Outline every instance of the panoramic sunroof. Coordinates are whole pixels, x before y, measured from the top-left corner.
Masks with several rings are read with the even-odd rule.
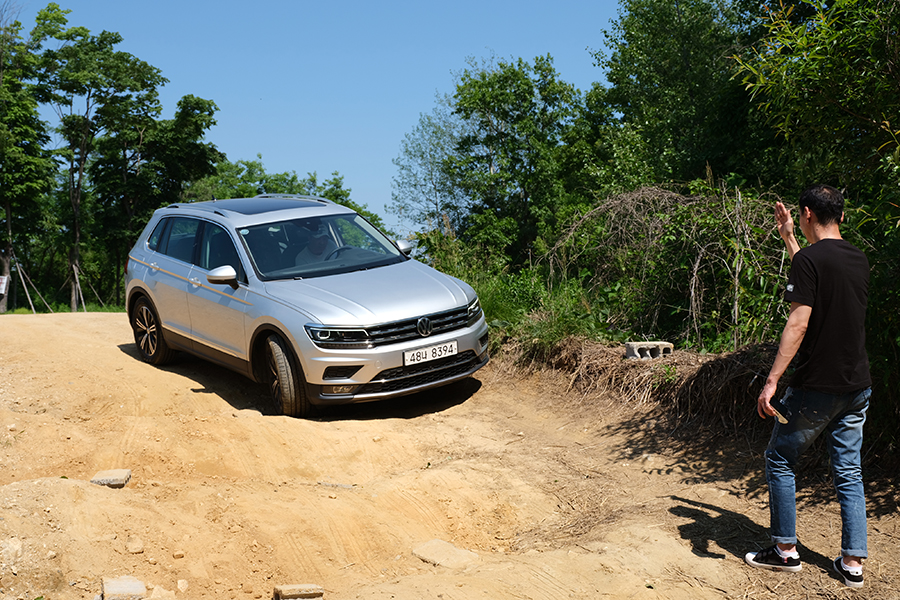
[[[268,212],[293,209],[323,207],[322,203],[314,200],[282,198],[244,198],[240,199],[225,199],[194,206],[198,208],[204,208],[210,210],[227,210],[247,215],[254,215]]]

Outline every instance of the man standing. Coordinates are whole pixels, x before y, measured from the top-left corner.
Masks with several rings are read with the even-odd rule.
[[[745,561],[753,567],[796,572],[802,568],[796,544],[795,468],[799,457],[821,433],[826,438],[842,520],[841,556],[834,560],[834,569],[847,587],[863,587],[862,561],[867,555],[866,511],[861,471],[862,432],[871,393],[864,325],[868,294],[869,264],[863,252],[841,238],[839,226],[843,219],[844,196],[831,186],[815,185],[802,193],[799,200],[799,225],[809,245],[801,250],[794,235],[791,215],[781,202],[776,203],[775,215],[778,228],[793,262],[784,299],[791,302],[789,318],[782,334],[776,358],[757,401],[760,417],[777,416],[766,454],[766,477],[769,489],[772,547],[745,556]],[[779,381],[796,354],[798,362],[783,399],[772,402]]]

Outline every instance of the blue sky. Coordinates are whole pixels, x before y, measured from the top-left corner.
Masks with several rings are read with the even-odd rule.
[[[413,129],[421,114],[433,111],[436,93],[452,93],[455,73],[466,66],[466,58],[532,58],[550,53],[562,79],[585,91],[604,76],[590,52],[602,48],[603,31],[618,14],[617,0],[555,2],[468,0],[448,2],[259,0],[252,2],[193,0],[57,0],[62,9],[70,9],[69,25],[86,26],[93,34],[105,30],[119,32],[125,40],[117,47],[159,68],[169,82],[161,91],[165,119],[172,117],[178,100],[187,93],[215,101],[218,106],[217,124],[206,136],[232,161],[262,157],[267,172],[296,171],[301,177],[314,170],[322,179],[339,170],[356,203],[365,204],[399,232],[404,228],[384,207],[390,203],[394,164],[404,135]],[[15,0],[25,32],[33,28],[35,15],[48,1]]]

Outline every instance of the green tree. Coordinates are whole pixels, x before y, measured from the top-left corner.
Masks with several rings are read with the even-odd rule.
[[[11,5],[3,2],[0,6],[0,204],[2,208],[3,242],[0,246],[0,275],[10,277],[13,252],[20,245],[14,240],[25,240],[40,220],[37,197],[48,190],[52,175],[53,161],[43,147],[49,139],[45,124],[39,118],[36,101],[28,84],[36,63],[35,51],[43,40],[34,36],[24,40],[21,36],[21,24],[13,19]],[[7,311],[8,293],[0,296],[0,313]]]
[[[800,17],[795,6],[782,4],[770,11],[767,22],[768,34],[753,52],[737,60],[746,85],[772,123],[787,139],[797,156],[804,157],[797,164],[802,179],[831,181],[858,188],[871,189],[868,184],[889,158],[897,157],[900,125],[900,4],[891,0],[810,0]]]
[[[261,155],[257,155],[257,160],[240,160],[232,162],[223,157],[216,164],[214,173],[189,183],[183,194],[183,199],[189,202],[241,197],[250,197],[266,192],[267,177]],[[284,188],[291,191],[283,191],[279,193],[300,193],[294,190],[293,181],[284,182]]]
[[[38,27],[60,44],[56,47],[43,50],[39,77],[42,98],[53,107],[59,118],[57,130],[66,145],[57,151],[65,162],[68,175],[66,187],[72,211],[68,225],[71,232],[69,266],[73,276],[71,284],[70,306],[73,311],[77,309],[77,279],[81,264],[82,225],[86,216],[82,210],[86,192],[87,168],[98,138],[131,123],[143,127],[160,112],[156,88],[167,81],[156,68],[130,54],[114,49],[123,40],[119,34],[105,31],[95,36],[82,26],[63,29],[66,22],[47,18],[48,11],[59,12],[58,5],[50,4],[38,16]]]
[[[152,172],[154,185],[158,195],[152,208],[169,203],[181,201],[189,183],[216,173],[216,164],[226,157],[211,143],[204,141],[205,134],[216,124],[215,115],[219,107],[212,101],[187,94],[180,99],[173,119],[158,121],[149,136],[147,146],[147,164]]]
[[[168,120],[156,120],[155,115],[142,112],[141,107],[127,102],[120,106],[127,108],[116,115],[118,122],[108,126],[106,135],[97,139],[94,155],[89,167],[90,181],[97,203],[95,234],[106,258],[104,271],[107,280],[114,283],[116,304],[120,300],[121,275],[126,253],[155,209],[163,205],[179,201],[186,183],[215,172],[215,162],[222,157],[215,146],[202,140],[206,131],[215,124],[216,105],[211,101],[189,95],[179,100],[175,118]]]
[[[582,212],[590,210],[596,198],[631,190],[653,183],[651,178],[652,170],[646,160],[651,154],[639,127],[629,123],[618,123],[608,99],[609,91],[600,84],[596,82],[585,95],[573,121],[563,135],[564,146],[562,150],[563,172],[566,179],[566,189],[584,196],[587,205],[580,207]]]
[[[735,66],[728,58],[753,41],[760,31],[744,2],[731,3],[724,0],[621,0],[620,16],[604,34],[610,53],[594,52],[596,64],[605,69],[610,86],[606,100],[630,132],[642,137],[646,154],[639,159],[652,167],[652,181],[685,181],[706,177],[708,167],[722,176],[735,172],[756,178],[763,175],[772,180],[778,175],[762,173],[778,167],[778,162],[770,158],[768,150],[774,143],[774,137],[759,120],[753,120],[749,96],[734,79]]]
[[[460,139],[455,156],[450,159],[449,169],[458,187],[470,198],[473,213],[493,212],[498,219],[512,218],[519,226],[509,252],[515,263],[524,263],[535,251],[540,253],[555,228],[557,209],[567,202],[560,153],[564,134],[577,110],[581,95],[572,85],[562,81],[553,66],[550,55],[536,58],[533,65],[521,60],[481,65],[472,64],[462,72],[454,96],[456,114],[466,121],[470,131]]]
[[[405,134],[400,147],[400,155],[392,160],[398,171],[392,182],[392,202],[387,209],[420,231],[440,229],[446,233],[459,230],[469,209],[468,199],[457,185],[447,168],[455,154],[461,139],[469,133],[466,122],[453,112],[453,99],[448,96],[438,96],[436,106],[431,114],[421,114],[415,128],[409,133]]]

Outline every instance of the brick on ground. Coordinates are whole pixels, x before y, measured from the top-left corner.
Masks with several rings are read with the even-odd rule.
[[[132,474],[131,470],[127,469],[115,469],[98,472],[91,480],[91,483],[113,488],[122,488],[130,481]]]

